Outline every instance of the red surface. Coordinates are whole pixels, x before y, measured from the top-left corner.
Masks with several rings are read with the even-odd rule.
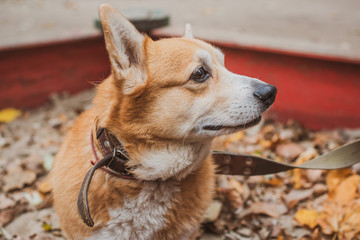
[[[105,49],[104,41],[102,37],[96,37],[94,38],[48,44],[37,45],[29,47],[5,50],[0,51],[0,109],[6,107],[13,107],[25,109],[39,106],[48,100],[51,93],[68,91],[67,92],[74,93],[92,87],[92,83],[96,83],[105,78],[109,73],[109,68],[108,59]]]
[[[294,53],[255,47],[246,47],[223,43],[214,43],[224,50],[226,57],[226,65],[231,71],[252,77],[258,78],[266,82],[274,84],[278,89],[277,99],[270,112],[281,120],[296,119],[306,126],[313,129],[343,127],[360,128],[360,62],[355,60],[336,58],[329,56],[318,56],[302,53]],[[94,86],[90,83],[95,83],[105,78],[109,72],[109,62],[106,53],[102,35],[94,38],[33,46],[29,48],[9,49],[8,50],[0,49],[0,108],[8,107],[27,108],[39,106],[46,101],[51,93],[67,91],[73,93]]]

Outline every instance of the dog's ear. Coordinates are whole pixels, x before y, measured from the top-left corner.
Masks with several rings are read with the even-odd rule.
[[[192,28],[190,24],[188,22],[185,26],[184,34],[183,36],[184,38],[193,39],[194,37],[193,38]]]
[[[111,63],[113,72],[116,76],[117,79],[124,79],[122,85],[124,94],[131,94],[137,89],[145,84],[146,80],[146,70],[144,52],[144,45],[145,37],[137,31],[135,27],[113,7],[107,4],[102,4],[99,8],[99,15],[102,25],[107,49]]]

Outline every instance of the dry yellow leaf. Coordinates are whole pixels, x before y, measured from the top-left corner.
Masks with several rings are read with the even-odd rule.
[[[280,178],[276,176],[275,176],[271,178],[264,178],[264,182],[269,185],[274,186],[283,186],[284,184],[283,180]]]
[[[283,234],[281,232],[278,236],[278,240],[284,240],[285,238]]]
[[[307,226],[312,229],[315,228],[317,224],[318,212],[314,210],[305,209],[301,209],[297,211],[295,218],[300,224]]]
[[[235,190],[239,193],[242,194],[243,192],[243,187],[241,183],[237,180],[231,177],[228,180],[228,184]]]
[[[237,209],[243,205],[243,201],[239,192],[234,189],[229,189],[224,192],[225,198],[227,201],[227,202],[232,209]]]
[[[0,110],[0,122],[3,122],[8,123],[12,121],[16,118],[21,114],[21,111],[13,108],[7,108]]]
[[[318,218],[318,223],[321,228],[322,233],[329,235],[336,233],[339,239],[347,240],[348,239],[355,239],[354,236],[360,234],[360,224],[359,226],[360,218],[360,199],[356,199],[344,205],[339,204],[335,202],[324,203],[324,207],[320,214]]]
[[[360,225],[359,227],[360,219],[360,203],[358,199],[357,201],[353,201],[345,206],[344,209],[346,206],[346,212],[340,224],[341,226],[341,231],[339,235],[345,239],[355,239],[354,236],[360,234]]]
[[[293,187],[296,189],[298,189],[302,187],[303,186],[304,178],[304,170],[300,169],[295,169],[291,172],[293,172],[293,177],[292,175],[291,182],[293,183]]]
[[[296,159],[295,164],[295,165],[299,165],[305,162],[318,156],[318,153],[316,149],[314,148],[309,148],[307,149],[303,152],[300,154],[300,156]]]
[[[268,149],[272,147],[273,143],[272,141],[268,140],[260,140],[259,144],[265,149]]]
[[[360,179],[358,175],[351,175],[345,179],[339,184],[335,190],[333,195],[329,195],[329,199],[334,201],[340,204],[346,204],[355,199],[358,193],[357,193],[359,182],[360,184]]]
[[[45,181],[38,184],[38,191],[43,194],[49,193],[52,189],[49,181]]]
[[[342,220],[351,226],[356,226],[358,227],[357,229],[359,233],[360,231],[360,225],[359,227],[360,219],[360,205],[359,201],[356,202],[356,201],[351,204],[349,204],[349,206],[346,210],[345,218]]]
[[[230,135],[225,139],[223,144],[224,144],[225,147],[230,143],[238,141],[240,141],[244,138],[244,134],[245,135],[243,131],[241,131]]]
[[[326,184],[328,188],[328,191],[329,199],[334,199],[334,195],[337,188],[340,183],[347,177],[352,174],[351,170],[347,168],[346,169],[342,169],[329,171],[329,172],[326,177]]]
[[[301,169],[295,169],[291,172],[293,172],[293,175],[291,181],[293,184],[294,188],[298,189],[303,187],[307,180],[305,172],[305,170]],[[311,159],[312,159],[317,156],[318,156],[317,150],[313,148],[309,148],[301,154],[300,155],[295,162],[295,165],[299,165],[306,162]]]

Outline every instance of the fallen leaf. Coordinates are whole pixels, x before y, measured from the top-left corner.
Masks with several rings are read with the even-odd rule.
[[[8,146],[11,144],[8,142],[12,141],[8,139],[3,137],[1,133],[0,134],[0,148],[2,148],[6,146]]]
[[[40,156],[34,154],[27,157],[23,160],[23,166],[27,169],[31,170],[38,174],[44,173],[43,160]]]
[[[248,130],[247,128],[246,133],[250,133],[249,134],[244,136],[243,141],[244,142],[248,144],[257,144],[258,140],[258,136],[252,134],[251,131],[255,129],[251,128],[249,129]]]
[[[307,180],[313,183],[318,182],[321,178],[321,176],[324,171],[325,170],[315,170],[311,169],[313,170],[308,170],[304,171],[304,174]]]
[[[252,204],[251,203],[250,209],[252,213],[257,214],[264,214],[271,217],[276,218],[280,217],[283,214],[287,212],[287,209],[285,205],[280,203],[272,203],[260,202],[256,202]]]
[[[326,184],[329,190],[329,193],[332,194],[340,183],[340,182],[350,175],[352,174],[352,173],[351,169],[347,168],[344,169],[334,170],[329,171],[326,177]]]
[[[329,199],[334,201],[340,204],[346,204],[348,203],[357,197],[359,197],[358,192],[358,188],[360,181],[360,177],[357,175],[351,175],[342,181],[336,188],[333,195],[329,195]]]
[[[303,170],[301,169],[295,169],[291,172],[293,172],[291,180],[292,184],[293,182],[293,187],[296,189],[298,189],[304,186],[305,184],[304,185],[305,180],[303,178]]]
[[[10,209],[6,209],[0,212],[0,226],[4,226],[10,222],[14,219],[17,213],[17,212],[16,208],[12,208]]]
[[[317,224],[318,213],[316,210],[302,209],[301,209],[296,212],[295,219],[301,224],[307,226],[311,229],[315,228],[315,227],[318,223]]]
[[[283,186],[284,184],[283,179],[282,179],[276,175],[271,175],[271,177],[266,177],[270,175],[266,175],[264,178],[264,183],[265,183],[272,186]]]
[[[294,159],[300,155],[304,150],[304,149],[300,144],[296,143],[283,143],[285,144],[281,144],[276,147],[276,153],[280,156],[286,159],[290,160]]]
[[[317,229],[314,229],[312,238],[310,239],[315,240],[322,240],[322,236],[321,236],[319,228],[315,228]]]
[[[48,232],[52,230],[52,225],[45,222],[43,222],[42,227],[45,232]]]
[[[46,179],[46,180],[37,184],[37,188],[40,193],[45,194],[50,193],[52,189],[51,185],[48,179]]]
[[[355,239],[354,236],[360,234],[359,224],[360,222],[360,204],[355,202],[351,203],[353,204],[349,204],[348,209],[347,207],[346,212],[343,220],[341,223],[341,228],[344,232],[343,231],[343,236],[347,239]]]
[[[233,177],[229,176],[230,177],[224,176],[217,176],[217,181],[218,185],[217,192],[220,193],[232,209],[237,209],[242,206],[243,202],[242,197],[243,192],[243,188],[240,182],[238,181]]]
[[[314,158],[318,156],[318,153],[316,149],[312,147],[310,147],[300,154],[300,156],[296,159],[295,164],[295,165],[299,165],[308,161],[309,160]]]
[[[323,208],[318,219],[318,224],[321,226],[321,230],[323,233],[328,235],[336,233],[339,239],[345,240],[348,239],[353,239],[354,236],[360,233],[359,225],[360,219],[360,200],[358,199],[352,201],[346,205],[342,205],[334,202],[325,203]]]
[[[328,189],[326,185],[325,184],[317,183],[319,184],[315,184],[312,188],[312,189],[314,193],[314,195],[318,196],[326,192],[327,190],[328,192]]]
[[[216,175],[216,182],[219,189],[220,187],[220,190],[225,189],[231,189],[231,186],[229,184],[228,177],[224,175]]]
[[[231,143],[235,142],[240,141],[244,138],[244,133],[243,131],[239,131],[239,132],[232,134],[228,136],[227,137],[224,141],[223,143],[226,148],[230,143]]]
[[[236,232],[243,236],[248,237],[250,237],[252,233],[251,229],[247,228],[242,228],[240,229]]]
[[[285,196],[285,200],[289,207],[289,208],[293,208],[297,203],[303,200],[307,199],[311,197],[313,193],[313,190],[311,189],[302,190],[297,189],[293,189]]]
[[[269,149],[273,146],[274,142],[270,140],[260,140],[259,143],[264,149]]]
[[[3,189],[6,193],[7,192],[18,189],[22,189],[25,185],[30,184],[32,184],[36,179],[36,173],[30,170],[24,169],[18,166],[12,166],[7,170],[7,174],[3,177],[4,183]]]
[[[58,231],[54,232],[52,231],[59,229],[59,221],[53,209],[50,208],[37,211],[32,211],[21,214],[16,217],[12,222],[7,225],[6,229],[11,233],[23,236],[27,239],[34,239],[29,236],[41,235],[43,236],[47,235],[51,239],[64,239],[63,237],[59,238],[55,237],[52,233],[59,233]],[[44,230],[42,226],[43,221],[49,224],[52,226],[52,230],[51,234],[44,234]],[[39,239],[44,239],[43,237]]]
[[[239,192],[234,189],[229,189],[231,190],[226,190],[223,192],[227,203],[229,204],[232,209],[237,209],[243,205],[243,201]]]
[[[54,160],[54,156],[51,154],[47,154],[43,156],[43,166],[46,171],[50,171],[52,169]]]
[[[293,184],[294,188],[298,189],[304,187],[308,187],[306,186],[308,182],[306,176],[305,170],[301,169],[295,169],[291,172],[293,172],[293,176],[291,180],[291,181]],[[300,155],[295,162],[295,165],[299,165],[306,162],[311,159],[319,155],[315,148],[308,148],[307,150],[300,154]]]
[[[35,206],[36,206],[42,203],[43,201],[43,199],[40,194],[36,191],[29,193],[26,192],[24,195],[24,196],[29,203],[30,205]]]
[[[201,222],[211,222],[216,220],[220,214],[222,206],[222,202],[215,200],[214,200],[207,209],[205,213],[202,218]]]
[[[311,233],[312,233],[308,228],[304,226],[304,228],[296,228],[290,233],[293,238],[293,239],[300,240],[308,240],[310,239],[314,240],[316,240],[311,238]]]
[[[5,194],[0,194],[0,211],[5,209],[14,207],[16,204],[16,202],[12,199],[6,197]]]
[[[279,136],[280,140],[285,141],[291,140],[296,138],[296,134],[294,130],[292,129],[281,129],[279,133]]]
[[[0,122],[10,123],[11,122],[18,117],[21,113],[21,111],[13,108],[6,108],[1,110],[0,111]]]
[[[25,206],[20,204],[18,204],[11,208],[10,208],[0,211],[0,227],[3,226],[4,226],[11,222],[17,215],[25,210]]]
[[[0,237],[1,235],[4,236],[5,239],[17,240],[18,239],[14,239],[14,235],[13,237],[5,228],[1,227],[0,228]]]
[[[262,127],[261,132],[260,130],[260,134],[265,136],[266,135],[272,136],[275,132],[276,130],[274,125],[272,124],[264,124]]]
[[[323,148],[326,146],[327,146],[327,148],[331,150],[339,146],[344,144],[344,142],[342,138],[338,132],[336,131],[327,131],[323,132],[319,132],[315,133],[315,136],[313,141],[315,145],[319,146]]]
[[[238,193],[242,194],[243,192],[243,187],[240,182],[235,179],[231,177],[228,180],[228,182],[232,189],[236,190]]]

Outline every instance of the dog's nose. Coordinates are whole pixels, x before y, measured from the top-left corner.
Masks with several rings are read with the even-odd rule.
[[[269,106],[270,105],[275,101],[275,97],[277,93],[277,89],[275,86],[268,84],[260,86],[254,93],[254,97],[255,96],[267,105]]]

